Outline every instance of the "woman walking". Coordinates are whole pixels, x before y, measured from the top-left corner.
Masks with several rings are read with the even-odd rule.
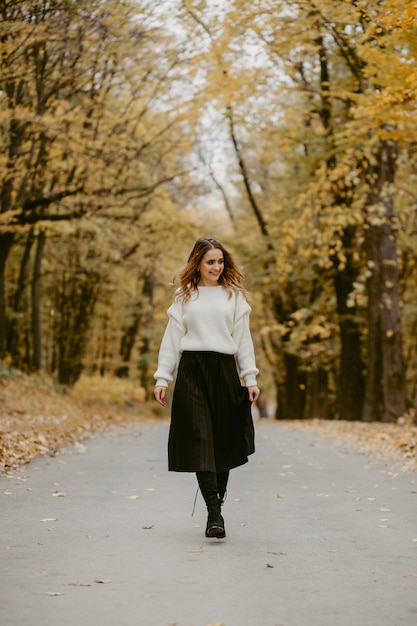
[[[164,407],[166,403],[166,389],[177,374],[172,403],[171,420],[168,444],[168,463],[170,471],[195,472],[208,512],[206,537],[225,538],[225,528],[221,510],[225,495],[230,470],[247,462],[248,456],[254,452],[254,432],[250,405],[260,396],[256,378],[258,374],[249,324],[250,307],[246,299],[242,273],[231,253],[214,239],[204,237],[197,240],[185,266],[178,271],[173,280],[179,284],[168,312],[169,319],[160,347],[157,370],[154,375],[156,381],[155,398]]]

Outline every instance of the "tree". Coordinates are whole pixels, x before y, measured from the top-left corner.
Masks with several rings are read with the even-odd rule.
[[[155,23],[151,2],[144,0],[140,3],[90,0],[82,5],[74,0],[45,2],[4,2],[1,7],[4,30],[0,42],[2,49],[0,112],[5,131],[1,138],[3,155],[0,162],[2,171],[0,241],[0,357],[7,350],[19,363],[19,325],[23,291],[31,262],[35,264],[32,283],[32,316],[31,349],[24,360],[29,369],[42,367],[42,260],[48,249],[48,238],[73,236],[75,245],[82,244],[85,232],[91,234],[90,218],[102,215],[104,220],[141,221],[151,198],[157,195],[161,186],[168,185],[180,174],[184,163],[178,157],[178,128],[183,122],[183,95],[169,99],[168,94],[178,79],[177,70],[181,50],[176,47],[174,39]],[[81,307],[77,297],[95,302],[102,272],[96,268],[90,277],[82,277],[82,269],[70,263],[60,276],[62,313],[66,296]],[[20,273],[6,291],[7,263],[10,270],[20,264]],[[63,363],[63,353],[73,354],[75,348],[61,345],[60,356],[54,363]],[[72,380],[79,370],[78,364],[73,374],[63,374],[65,380]],[[34,241],[39,243],[35,258],[30,260]],[[26,249],[21,257],[20,242],[27,237]],[[94,309],[86,302],[85,315],[92,315]],[[85,346],[81,340],[78,344],[80,360]],[[47,306],[43,306],[44,319],[48,319]],[[87,286],[91,278],[96,285]]]
[[[411,35],[417,12],[409,2],[404,6],[395,1],[368,3],[366,7],[357,2],[335,4],[325,0],[292,3],[234,2],[218,16],[202,11],[200,3],[184,2],[189,14],[209,37],[211,57],[203,57],[216,62],[217,74],[212,71],[228,123],[233,122],[232,139],[249,206],[254,210],[261,235],[267,245],[263,258],[270,259],[270,245],[278,258],[277,267],[288,266],[292,284],[299,284],[286,315],[281,303],[289,300],[269,287],[278,324],[286,326],[286,342],[280,344],[284,354],[295,355],[289,340],[294,333],[291,315],[307,305],[313,312],[318,302],[330,302],[329,279],[333,283],[339,326],[340,354],[338,373],[339,414],[351,420],[361,415],[361,397],[365,400],[362,418],[391,420],[405,413],[405,373],[402,356],[400,319],[399,315],[400,279],[397,258],[395,203],[395,180],[401,146],[408,142],[406,129],[412,128],[406,120],[412,107],[409,66],[416,61]],[[290,228],[283,229],[283,204],[271,212],[267,188],[276,188],[264,173],[283,163],[283,169],[298,188],[297,192],[287,189],[287,202],[294,201]],[[293,264],[302,251],[282,242],[289,232],[307,247],[311,259],[303,276]],[[363,304],[355,290],[365,284],[369,319],[365,325]],[[249,42],[262,61],[241,59]],[[307,280],[311,281],[310,302],[301,296]],[[256,113],[258,130],[255,134],[248,132]],[[268,136],[285,141],[276,144],[275,156]],[[264,153],[269,157],[268,167],[259,168]],[[366,361],[366,392],[364,397],[363,355]],[[279,280],[285,291],[295,292],[285,280]],[[279,245],[270,241],[274,229],[280,238]],[[368,338],[366,352],[363,348],[366,325]],[[298,349],[301,356],[306,346],[304,338]],[[383,366],[377,370],[378,354]],[[389,70],[396,66],[397,78]],[[293,368],[289,378],[297,380]],[[387,108],[394,101],[397,107]],[[331,315],[326,324],[330,329]],[[304,357],[304,367],[310,368]]]

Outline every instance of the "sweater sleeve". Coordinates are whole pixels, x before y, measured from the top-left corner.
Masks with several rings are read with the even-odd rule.
[[[180,341],[186,331],[182,318],[182,301],[176,300],[167,311],[169,318],[160,347],[158,358],[158,365],[157,370],[154,375],[156,382],[156,386],[160,386],[167,387],[169,383],[173,381],[175,373],[179,363],[180,355]]]
[[[249,321],[251,309],[243,295],[239,292],[237,295],[235,317],[234,322],[233,337],[238,349],[236,356],[236,360],[240,376],[244,381],[247,387],[257,385],[256,378],[259,372],[256,366],[253,343],[250,331],[250,325]]]

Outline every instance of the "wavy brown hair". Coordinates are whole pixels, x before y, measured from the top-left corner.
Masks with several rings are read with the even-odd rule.
[[[243,275],[236,261],[231,253],[225,249],[223,245],[215,239],[207,237],[202,237],[197,240],[191,252],[186,265],[179,269],[174,276],[173,281],[174,284],[179,284],[179,288],[175,294],[175,298],[183,298],[185,302],[190,299],[192,292],[197,291],[200,279],[200,274],[198,270],[199,265],[208,250],[216,248],[222,251],[224,262],[224,269],[218,280],[219,285],[223,286],[229,293],[230,298],[233,291],[240,291],[247,297],[247,292],[243,284]]]

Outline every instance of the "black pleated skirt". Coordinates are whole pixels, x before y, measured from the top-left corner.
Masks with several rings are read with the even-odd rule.
[[[248,462],[248,456],[254,452],[254,430],[247,388],[242,386],[239,379],[234,356],[214,352],[188,351],[182,354],[177,375],[172,404],[171,421],[168,444],[168,460],[169,470],[184,472],[206,471],[223,472]]]

